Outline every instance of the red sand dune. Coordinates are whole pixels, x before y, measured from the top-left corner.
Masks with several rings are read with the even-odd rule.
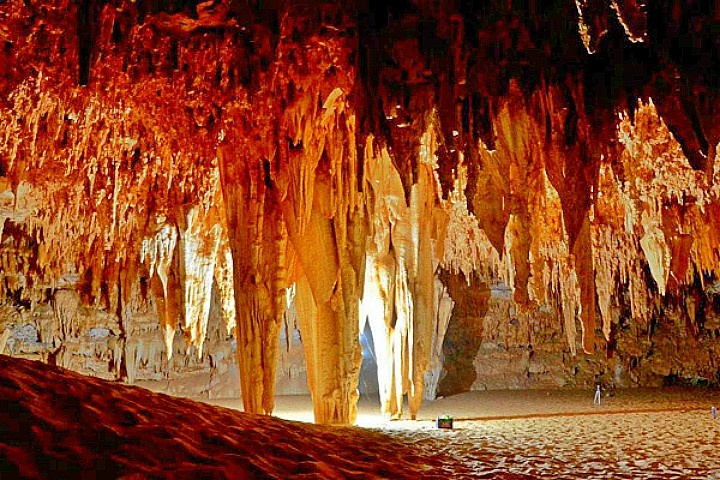
[[[143,389],[82,376],[60,368],[0,355],[0,478],[198,478],[278,478],[364,479],[383,478],[447,478],[449,472],[461,473],[464,469],[452,455],[439,453],[431,457],[421,456],[423,451],[379,433],[359,428],[334,428],[288,421],[245,413],[154,393]],[[526,478],[521,475],[509,474],[501,478]]]

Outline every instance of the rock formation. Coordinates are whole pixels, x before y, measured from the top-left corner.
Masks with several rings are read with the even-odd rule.
[[[219,0],[165,2],[7,1],[0,4],[0,266],[3,276],[0,352],[38,359],[113,380],[169,379],[205,372],[203,392],[210,395],[216,378],[238,370],[245,410],[269,415],[281,380],[305,372],[318,423],[353,423],[361,361],[359,335],[369,323],[376,351],[381,410],[391,417],[401,417],[405,395],[413,418],[423,398],[470,388],[582,386],[599,381],[626,386],[678,381],[718,381],[720,222],[720,170],[717,159],[718,54],[714,32],[719,13],[688,0],[647,5],[635,0],[519,2],[315,2]],[[304,364],[297,359],[297,329],[304,353]]]

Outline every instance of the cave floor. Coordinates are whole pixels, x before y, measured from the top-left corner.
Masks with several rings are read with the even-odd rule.
[[[326,427],[289,420],[311,419],[309,396],[278,398],[277,418],[246,414],[220,406],[239,408],[239,400],[213,400],[217,406],[155,393],[148,390],[80,375],[57,367],[0,355],[0,478],[58,478],[289,479],[405,479],[492,478],[506,480],[543,478],[720,479],[719,439],[720,419],[712,419],[711,408],[720,398],[720,392],[708,389],[620,390],[597,406],[592,403],[593,391],[509,391],[473,392],[426,403],[418,420],[385,421],[377,412],[377,399],[362,397],[358,424],[366,428]],[[456,419],[455,430],[438,430],[434,424],[435,416],[449,414]]]
[[[459,462],[452,465],[436,465],[451,477],[488,478],[515,473],[521,478],[587,478],[720,479],[720,420],[711,417],[711,405],[720,405],[720,391],[709,389],[666,388],[662,389],[626,389],[604,392],[601,405],[594,405],[592,390],[513,390],[472,392],[425,403],[417,421],[387,421],[378,413],[378,398],[362,396],[359,408],[358,425],[387,434],[402,444],[411,444],[420,455],[431,456],[438,453],[456,458]],[[308,396],[278,397],[276,416],[292,420],[312,421],[311,402]],[[445,414],[451,415],[456,420],[452,431],[435,429],[435,418]],[[234,408],[240,405],[238,400],[212,400],[214,404]]]

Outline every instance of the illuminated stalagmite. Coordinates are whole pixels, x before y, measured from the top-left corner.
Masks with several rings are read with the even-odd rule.
[[[658,384],[679,379],[718,382],[720,223],[718,84],[717,13],[690,2],[585,1],[515,2],[262,2],[233,0],[134,2],[7,1],[0,4],[0,266],[4,287],[0,309],[0,352],[38,359],[107,378],[142,381],[208,372],[206,395],[218,377],[237,367],[246,411],[270,414],[274,405],[281,332],[291,297],[304,353],[307,381],[318,423],[353,423],[361,362],[360,331],[368,321],[377,358],[381,411],[399,419],[406,394],[411,418],[417,415],[422,398],[469,388]]]

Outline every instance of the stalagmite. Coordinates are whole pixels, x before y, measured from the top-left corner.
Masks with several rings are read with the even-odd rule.
[[[379,259],[374,252],[368,252],[366,261],[364,287],[361,308],[361,318],[360,331],[363,330],[365,320],[369,323],[374,340],[376,361],[378,365],[377,373],[381,407],[381,412],[389,417],[399,410],[393,395],[394,387],[392,366],[393,362],[394,314],[395,260],[388,252]]]
[[[5,352],[7,341],[10,337],[12,333],[11,330],[6,328],[0,335],[0,354],[4,354]]]

